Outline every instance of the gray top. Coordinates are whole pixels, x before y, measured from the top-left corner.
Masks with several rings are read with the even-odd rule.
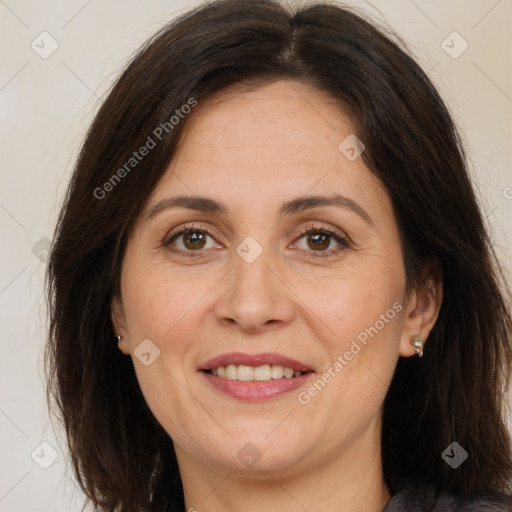
[[[437,492],[436,486],[425,483],[418,483],[408,482],[402,487],[400,491],[394,494],[381,512],[512,512],[512,496],[508,496],[500,494],[490,494],[474,496],[464,500],[457,496],[443,491]]]

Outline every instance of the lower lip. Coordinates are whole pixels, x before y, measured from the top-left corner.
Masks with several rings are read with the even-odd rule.
[[[298,377],[277,379],[269,381],[240,381],[212,375],[203,371],[202,373],[207,380],[215,389],[240,400],[251,401],[256,401],[265,400],[296,389],[305,383],[306,380],[310,378],[313,372],[304,373]]]

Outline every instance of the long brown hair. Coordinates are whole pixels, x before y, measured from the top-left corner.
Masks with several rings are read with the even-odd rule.
[[[468,173],[463,147],[450,115],[434,86],[398,40],[347,8],[323,3],[289,10],[273,0],[217,0],[185,14],[164,27],[137,54],[114,85],[91,126],[81,150],[58,221],[47,273],[50,330],[46,350],[49,406],[56,403],[65,428],[73,467],[82,489],[100,511],[143,511],[184,510],[183,490],[172,441],[154,417],[142,396],[131,361],[118,350],[110,319],[110,301],[119,290],[120,270],[128,235],[144,203],[171,160],[187,117],[171,128],[170,118],[192,99],[199,103],[227,86],[245,81],[256,86],[287,79],[301,80],[335,97],[349,114],[366,149],[362,156],[370,170],[381,180],[391,198],[401,234],[408,282],[418,282],[420,261],[433,257],[442,269],[444,298],[438,320],[430,336],[425,357],[400,359],[384,405],[382,452],[385,480],[393,494],[404,476],[435,481],[443,488],[464,494],[507,489],[512,470],[510,437],[504,421],[503,398],[512,365],[512,320],[503,276],[497,263]],[[161,125],[167,126],[156,146],[127,173],[118,172]],[[454,471],[440,455],[455,440],[469,453],[469,460]]]

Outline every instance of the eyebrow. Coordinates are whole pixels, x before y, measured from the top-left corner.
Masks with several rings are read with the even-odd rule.
[[[283,216],[295,214],[318,207],[332,206],[344,208],[351,210],[362,218],[373,227],[374,223],[368,212],[352,199],[339,195],[316,195],[314,196],[305,196],[293,199],[282,204],[279,210],[279,214]],[[181,196],[170,197],[162,200],[149,209],[144,216],[146,220],[149,220],[165,210],[177,207],[181,207],[202,212],[222,215],[228,213],[228,208],[218,201],[210,198],[198,196]]]

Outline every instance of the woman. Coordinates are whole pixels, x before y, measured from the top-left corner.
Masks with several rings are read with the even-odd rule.
[[[60,216],[49,265],[50,333],[47,350],[49,391],[60,407],[75,473],[89,500],[101,511],[305,510],[375,512],[461,510],[512,510],[510,487],[512,460],[502,401],[510,373],[512,321],[506,291],[468,175],[463,150],[449,113],[427,76],[400,46],[361,17],[340,6],[321,4],[289,11],[275,1],[215,1],[175,20],[144,46],[113,87],[87,134]]]

